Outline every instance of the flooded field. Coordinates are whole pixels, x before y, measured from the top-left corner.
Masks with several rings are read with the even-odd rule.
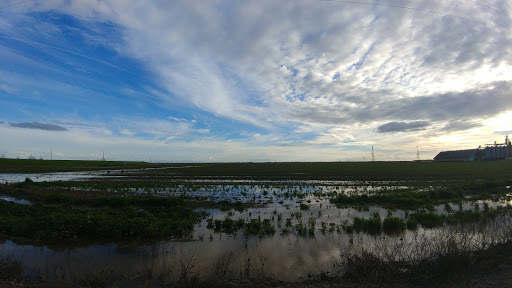
[[[11,203],[2,205],[31,205],[38,203],[58,209],[61,202],[85,213],[91,209],[105,213],[111,210],[132,211],[125,215],[151,214],[144,221],[158,216],[162,208],[147,206],[149,199],[181,199],[197,215],[191,230],[183,229],[180,237],[144,237],[124,231],[116,239],[94,239],[71,236],[63,241],[43,233],[45,241],[6,236],[0,246],[1,256],[21,261],[27,278],[63,279],[72,282],[87,274],[118,283],[129,280],[157,284],[177,284],[198,277],[226,277],[232,279],[250,279],[254,277],[265,277],[292,282],[305,280],[323,275],[334,277],[346,272],[346,257],[368,251],[409,261],[418,261],[442,252],[442,243],[450,243],[463,250],[476,250],[512,240],[511,222],[512,191],[508,182],[484,183],[488,192],[474,191],[466,182],[401,180],[386,181],[319,179],[280,179],[212,177],[183,177],[172,168],[154,170],[120,170],[89,172],[29,174],[0,174],[2,185],[0,201]],[[143,199],[145,204],[108,202],[105,197],[117,197],[111,199]],[[92,205],[92,201],[101,196],[104,202]]]

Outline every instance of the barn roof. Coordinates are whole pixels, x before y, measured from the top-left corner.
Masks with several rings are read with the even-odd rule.
[[[467,150],[463,150],[445,151],[441,152],[435,157],[434,158],[435,161],[471,161],[475,160],[478,150],[479,149],[469,149]]]

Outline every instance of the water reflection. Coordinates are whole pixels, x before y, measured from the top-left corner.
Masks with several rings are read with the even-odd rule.
[[[0,173],[0,183],[4,183],[6,184],[11,183],[15,183],[24,182],[28,178],[34,182],[67,181],[73,181],[84,180],[96,177],[99,177],[105,174],[105,172],[99,171],[89,171],[87,172],[67,172],[45,173],[26,173],[20,174],[4,173]]]
[[[0,195],[0,200],[3,200],[8,202],[12,202],[23,205],[32,205],[32,202],[29,201],[24,199],[19,199],[7,196]]]
[[[259,275],[272,276],[282,280],[296,281],[312,273],[327,272],[337,273],[342,255],[361,252],[362,247],[379,255],[389,253],[398,259],[418,260],[424,257],[432,257],[437,252],[433,250],[425,250],[425,247],[437,247],[444,250],[442,241],[448,241],[449,245],[459,245],[453,248],[470,250],[508,241],[512,238],[510,231],[511,217],[510,213],[489,222],[464,225],[409,231],[397,236],[372,236],[365,234],[330,233],[324,234],[316,233],[314,237],[301,237],[294,235],[267,237],[244,237],[240,233],[234,236],[222,235],[211,240],[180,242],[162,242],[139,245],[124,243],[73,248],[53,248],[16,244],[9,240],[0,245],[1,256],[10,255],[20,260],[25,267],[29,267],[29,278],[53,279],[73,275],[84,275],[88,273],[112,273],[111,279],[122,279],[128,275],[133,278],[151,275],[151,281],[177,282],[184,273],[200,277],[209,277],[222,266],[227,277],[236,278],[249,278]]]
[[[191,241],[163,241],[156,243],[116,243],[75,248],[69,247],[40,247],[29,245],[17,244],[10,240],[0,244],[0,255],[11,255],[22,262],[33,279],[40,277],[51,279],[90,272],[113,271],[113,278],[122,276],[139,277],[150,274],[153,282],[163,277],[169,282],[178,281],[184,272],[207,276],[223,264],[231,277],[249,277],[256,274],[272,276],[282,280],[293,281],[320,270],[331,271],[343,254],[360,252],[362,248],[371,249],[384,237],[391,243],[419,243],[451,231],[448,225],[433,229],[420,228],[397,235],[370,235],[363,233],[346,233],[342,226],[357,217],[368,218],[372,215],[379,215],[381,219],[392,216],[403,219],[412,211],[388,209],[376,206],[357,208],[339,208],[328,201],[334,195],[367,195],[386,190],[411,189],[406,183],[387,183],[367,182],[362,185],[355,182],[295,182],[291,183],[241,184],[191,185],[180,184],[153,188],[125,187],[124,192],[144,194],[184,195],[190,198],[214,202],[222,201],[252,203],[252,207],[240,211],[212,209],[205,210],[209,216],[196,225]],[[267,220],[277,229],[273,237],[246,236],[241,229],[232,234],[218,233],[208,227],[208,219],[224,221],[227,217],[234,220],[243,219],[246,223],[253,219]],[[99,177],[112,177],[104,172],[69,172],[71,173],[29,174],[0,175],[1,182],[21,182],[28,176],[34,181],[48,181],[80,179]],[[497,209],[511,204],[510,200],[484,201],[449,203],[433,206],[432,210],[439,215],[448,215],[454,211]],[[314,232],[312,236],[300,237],[295,225],[311,223],[309,219],[314,219]],[[510,213],[485,229],[510,230]],[[485,241],[493,234],[480,227],[473,231],[476,241]],[[2,200],[25,204],[31,202],[1,195]],[[290,226],[287,234],[284,229],[289,221]],[[503,234],[501,240],[512,236]]]

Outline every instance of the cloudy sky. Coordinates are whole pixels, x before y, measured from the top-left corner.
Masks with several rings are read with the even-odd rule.
[[[31,155],[48,159],[52,150],[54,159],[100,159],[104,150],[107,160],[167,161],[174,162],[242,161],[370,161],[373,145],[376,160],[415,160],[417,148],[422,159],[432,159],[440,150],[473,148],[496,141],[504,142],[505,135],[512,133],[512,3],[505,0],[472,1],[468,0],[384,0],[342,1],[296,0],[214,1],[66,0],[22,1],[8,0],[0,2],[0,152],[4,157],[25,158]]]

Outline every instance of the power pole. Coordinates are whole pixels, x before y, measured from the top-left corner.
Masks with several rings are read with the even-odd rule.
[[[418,148],[418,146],[416,146],[417,150],[417,160],[420,161],[420,156]]]
[[[374,148],[372,145],[372,154],[371,152],[372,157],[372,161],[375,162],[375,157]]]

